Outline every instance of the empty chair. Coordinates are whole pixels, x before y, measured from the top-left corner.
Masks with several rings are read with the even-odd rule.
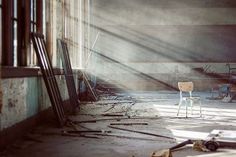
[[[199,96],[192,96],[192,92],[194,88],[194,86],[193,82],[178,82],[178,86],[180,93],[180,98],[178,108],[177,117],[179,114],[179,112],[182,105],[185,105],[186,115],[187,118],[188,114],[188,106],[192,107],[191,108],[191,115],[193,111],[193,106],[194,104],[198,104],[199,106],[200,112],[200,116],[202,115],[201,110],[201,100]],[[183,95],[183,93],[185,93],[189,95],[187,96]]]

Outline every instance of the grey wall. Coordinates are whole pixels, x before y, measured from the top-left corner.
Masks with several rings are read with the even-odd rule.
[[[220,1],[212,0],[158,0],[95,0],[93,5],[94,7],[95,25],[103,31],[103,34],[100,40],[101,46],[97,49],[108,55],[111,55],[120,61],[129,61],[133,62],[142,61],[206,61],[218,62],[225,61],[236,61],[236,57],[235,53],[236,47],[236,8],[236,2],[225,0]]]
[[[50,107],[51,104],[50,101],[44,82],[41,77],[36,78],[32,77],[30,78],[21,78],[1,79],[0,83],[2,88],[2,95],[3,93],[2,100],[3,105],[2,108],[2,112],[0,115],[0,131],[35,115],[44,110]],[[57,81],[60,91],[63,100],[69,99],[68,98],[67,88],[65,84],[65,78],[61,76],[57,76]]]
[[[136,80],[140,80],[140,75],[153,76],[156,80],[160,73],[166,73],[172,75],[176,72],[189,73],[193,67],[205,67],[210,63],[222,63],[211,65],[210,70],[219,73],[226,72],[225,63],[230,62],[234,63],[236,59],[235,53],[236,49],[236,1],[228,0],[133,0],[92,0],[92,13],[93,21],[92,26],[101,32],[97,43],[94,49],[94,53],[97,58],[97,64],[95,68],[102,78],[111,79],[115,82],[120,83],[125,73],[126,77],[133,78],[122,83],[124,86],[135,78],[130,76],[134,74],[140,74],[135,76]],[[173,78],[168,80],[167,78],[160,80],[166,83],[171,82]],[[175,77],[175,82],[181,79]],[[142,79],[144,84],[148,82]]]

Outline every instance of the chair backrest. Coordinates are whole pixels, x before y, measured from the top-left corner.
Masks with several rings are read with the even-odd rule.
[[[185,92],[192,92],[194,87],[193,82],[178,82],[178,87],[180,91]]]

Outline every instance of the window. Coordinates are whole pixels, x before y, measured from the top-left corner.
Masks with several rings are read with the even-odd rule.
[[[83,26],[84,14],[82,14],[83,10],[83,8],[85,4],[84,0],[73,0],[69,1],[64,1],[64,26],[64,39],[67,41],[71,56],[71,61],[73,69],[74,68],[82,68],[82,61],[83,53],[84,47],[83,49],[84,41],[83,35],[84,30]],[[79,58],[79,62],[78,60]]]
[[[4,22],[2,29],[1,35],[4,40],[2,45],[4,52],[3,52],[1,65],[18,67],[19,66],[26,66],[33,65],[37,64],[35,54],[33,51],[33,49],[30,38],[30,32],[36,32],[43,33],[43,12],[44,0],[1,0],[1,7],[2,13],[0,16]]]

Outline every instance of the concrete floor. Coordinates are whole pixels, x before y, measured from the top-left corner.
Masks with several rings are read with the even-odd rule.
[[[206,99],[212,95],[206,92],[194,94],[201,96],[203,115],[201,118],[199,115],[199,109],[197,105],[193,111],[193,115],[189,114],[189,118],[185,118],[185,111],[183,108],[178,118],[176,115],[179,97],[178,92],[162,91],[157,92],[134,92],[118,93],[114,96],[103,96],[101,100],[95,103],[89,103],[85,105],[81,105],[81,110],[79,115],[71,117],[71,119],[79,121],[98,119],[116,118],[103,116],[104,113],[123,113],[125,117],[131,117],[118,122],[148,122],[148,125],[124,126],[117,126],[124,128],[158,134],[176,138],[176,140],[130,132],[109,128],[108,125],[113,122],[117,122],[116,120],[102,120],[95,123],[78,123],[77,128],[81,130],[92,129],[107,131],[108,130],[113,131],[104,135],[96,135],[97,139],[84,137],[75,137],[61,136],[61,130],[72,130],[72,128],[55,128],[52,124],[48,123],[35,128],[23,139],[18,141],[8,149],[0,154],[0,156],[7,157],[40,157],[44,156],[57,157],[112,157],[150,157],[153,151],[168,148],[185,139],[192,138],[204,138],[214,129],[236,130],[236,102],[224,103],[219,100],[212,100]],[[193,150],[190,145],[172,153],[174,157],[231,157],[236,156],[236,150],[232,149],[220,149],[216,152],[201,152]],[[132,117],[140,117],[140,119],[133,119]],[[113,135],[111,136],[104,136],[106,135]]]

